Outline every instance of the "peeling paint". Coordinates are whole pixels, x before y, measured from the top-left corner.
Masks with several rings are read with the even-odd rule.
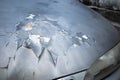
[[[88,46],[93,45],[94,45],[96,41],[95,40],[94,38],[87,36],[89,35],[84,34],[81,32],[77,33],[72,37],[73,44],[80,45],[78,46],[87,44]]]
[[[48,51],[50,55],[54,65],[56,66],[58,58],[59,57],[55,54],[51,52],[50,51],[49,49]]]
[[[17,42],[17,51],[21,46],[22,48],[23,42],[23,40],[22,39],[18,39]]]
[[[28,5],[26,0],[22,1],[17,0],[17,1],[11,0],[13,1],[15,5],[11,6],[10,4],[4,5],[0,5],[1,6],[4,6],[4,8],[2,7],[2,14],[0,32],[1,35],[6,35],[5,37],[1,36],[0,39],[0,54],[0,67],[3,67],[4,69],[0,68],[0,80],[4,80],[3,77],[8,75],[8,80],[40,80],[40,79],[44,80],[48,80],[52,79],[79,71],[80,71],[87,68],[88,66],[92,64],[92,62],[96,60],[96,58],[104,54],[101,52],[104,52],[111,47],[118,41],[117,34],[113,28],[103,20],[102,21],[100,16],[94,14],[91,10],[84,8],[84,6],[71,4],[71,1],[67,0],[61,1],[63,0],[60,0],[56,5],[53,1],[55,0],[44,0],[30,2],[32,1],[30,0]],[[102,36],[99,38],[105,37],[104,41],[98,39],[99,35]],[[99,44],[102,45],[101,43],[105,43],[108,44],[103,47],[99,46]],[[96,46],[93,45],[96,38],[98,40]],[[82,80],[81,75],[77,75],[80,76],[75,80]],[[6,0],[2,0],[0,4],[2,4],[6,3]],[[102,35],[100,32],[96,32],[96,30],[103,31]],[[9,11],[7,12],[9,14],[4,14],[4,11]],[[99,51],[100,53],[97,52],[96,49],[100,49]],[[46,7],[46,3],[50,5]],[[12,17],[11,14],[16,14]],[[85,44],[90,44],[90,48],[89,46]],[[107,28],[107,26],[111,27],[112,28]],[[1,74],[5,75],[2,77],[1,76]],[[87,25],[85,22],[87,19]],[[26,17],[27,13],[29,15]],[[74,0],[72,0],[75,4]],[[107,34],[107,32],[109,33],[111,34]],[[13,10],[9,9],[12,8]],[[18,22],[18,24],[15,23]],[[13,25],[16,24],[15,26]],[[47,51],[49,50],[50,52]],[[84,75],[83,73],[82,76]]]
[[[77,47],[79,45],[73,44],[74,47]]]
[[[44,53],[45,49],[46,48],[42,48],[42,50],[39,56],[38,55],[38,60],[39,62],[41,58]]]
[[[29,35],[29,39],[30,43],[28,42],[29,45],[28,45],[33,51],[37,57],[39,57],[42,51],[42,46],[40,42],[40,35]]]
[[[50,38],[46,37],[41,37],[41,41],[48,43],[50,40]]]
[[[27,23],[25,27],[25,31],[27,31],[32,30],[32,23]]]
[[[28,17],[25,18],[28,19],[32,19],[37,15],[31,14],[30,13]]]
[[[87,39],[88,39],[88,36],[86,35],[82,35],[82,38]]]

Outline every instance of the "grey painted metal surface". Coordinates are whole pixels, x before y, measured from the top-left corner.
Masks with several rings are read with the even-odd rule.
[[[0,3],[0,79],[3,80],[50,80],[54,78],[85,69],[87,69],[95,60],[101,56],[110,49],[116,45],[119,41],[119,37],[118,33],[114,27],[106,20],[101,16],[93,11],[87,8],[76,0],[35,0],[37,1],[31,0],[1,0]],[[80,76],[77,76],[76,79],[77,80],[80,78],[83,79],[84,75]],[[84,73],[79,73],[82,74]]]

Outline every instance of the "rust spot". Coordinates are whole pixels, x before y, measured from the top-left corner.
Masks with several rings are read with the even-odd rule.
[[[28,30],[32,30],[32,24],[31,23],[27,23],[25,27],[26,32]]]

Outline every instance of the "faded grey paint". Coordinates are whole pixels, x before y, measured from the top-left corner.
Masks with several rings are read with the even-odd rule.
[[[0,5],[0,68],[0,79],[4,80],[8,79],[9,80],[48,80],[64,75],[85,69],[89,67],[95,60],[101,56],[110,49],[116,45],[119,41],[118,33],[114,27],[106,20],[101,16],[93,11],[87,8],[76,0],[35,0],[37,1],[29,0],[1,0]],[[32,18],[30,14],[34,15],[36,15]],[[78,80],[78,78],[75,79]]]

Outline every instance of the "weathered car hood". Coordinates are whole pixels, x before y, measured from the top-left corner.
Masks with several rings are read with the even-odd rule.
[[[86,7],[77,0],[1,0],[0,3],[0,79],[3,80],[7,80],[5,79],[12,80],[28,80],[26,79],[33,80],[48,80],[56,78],[60,76],[61,76],[79,71],[83,69],[87,69],[95,60],[101,56],[106,52],[113,47],[119,42],[119,38],[118,33],[114,27],[106,20],[103,17],[91,10]],[[82,76],[84,77],[83,72],[81,75],[76,77],[81,80]]]

